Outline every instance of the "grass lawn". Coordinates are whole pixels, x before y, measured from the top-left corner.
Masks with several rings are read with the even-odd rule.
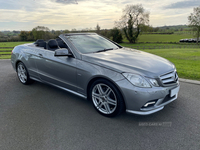
[[[13,50],[11,49],[0,49],[0,53],[3,52],[11,52]]]
[[[28,42],[0,42],[0,47],[12,47],[23,44],[28,43],[34,43],[30,41]]]
[[[170,35],[166,34],[141,34],[138,38],[138,42],[146,42],[144,43],[149,42],[179,42],[180,39],[184,39],[189,38],[187,39],[193,38],[193,35],[189,34],[168,34]],[[125,38],[124,37],[123,42],[127,42],[129,41]]]
[[[145,50],[143,51],[148,52],[165,58],[174,63],[177,69],[177,70],[179,77],[183,78],[196,80],[200,80],[200,49],[156,49],[154,50]]]
[[[128,47],[143,46],[197,46],[196,43],[183,43],[173,44],[167,43],[169,44],[163,43],[134,43],[136,44],[130,43],[119,43],[121,46]]]
[[[10,59],[11,58],[11,54],[12,48],[9,47],[15,47],[15,46],[27,43],[34,43],[30,41],[28,42],[0,42],[0,59]],[[5,47],[5,48],[1,48],[1,47]],[[6,48],[7,46],[9,48]]]
[[[200,45],[196,45],[195,43],[188,43],[172,44],[166,44],[150,43],[144,43],[146,44],[142,43],[131,44],[129,43],[120,43],[120,45],[124,47],[128,47],[141,50],[146,49],[167,49],[182,48],[200,48]]]
[[[11,55],[1,55],[0,53],[0,59],[10,59],[11,57]]]
[[[11,51],[7,52],[1,52],[0,50],[0,55],[4,54],[5,55],[11,55]]]

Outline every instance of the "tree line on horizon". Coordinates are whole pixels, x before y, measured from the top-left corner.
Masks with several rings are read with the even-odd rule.
[[[51,30],[47,27],[42,26],[38,26],[34,28],[30,31],[8,31],[0,32],[0,42],[4,42],[11,41],[9,42],[16,41],[34,41],[38,39],[47,39],[45,40],[57,38],[60,34],[70,33],[85,32],[93,32],[97,33],[114,41],[120,44],[125,36],[123,32],[123,30],[116,28],[116,27],[112,29],[101,29],[100,25],[98,23],[97,25],[94,29],[90,28],[88,28],[80,30],[76,30],[75,28],[71,30]],[[193,30],[187,27],[189,26],[183,25],[178,25],[176,26],[169,26],[157,27],[147,26],[145,30],[141,32],[143,33],[141,34],[173,34],[173,33],[178,31],[183,32],[181,31],[190,32]]]

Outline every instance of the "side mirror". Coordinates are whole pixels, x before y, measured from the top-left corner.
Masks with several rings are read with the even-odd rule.
[[[68,49],[64,48],[60,49],[55,50],[55,52],[54,56],[72,56],[72,55],[69,51]]]

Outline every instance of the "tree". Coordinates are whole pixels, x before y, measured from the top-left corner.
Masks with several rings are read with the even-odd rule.
[[[28,37],[28,32],[26,31],[21,31],[19,35],[19,36],[21,40],[22,41],[26,41]]]
[[[110,30],[106,29],[101,30],[101,33],[100,34],[105,37],[110,38],[111,35]]]
[[[28,31],[27,41],[33,41],[34,39],[33,32],[32,31]]]
[[[1,31],[0,33],[0,37],[3,37],[4,35]]]
[[[96,27],[97,28],[95,28],[97,33],[100,34],[100,27],[98,23]]]
[[[118,43],[122,43],[122,38],[123,40],[122,35],[120,31],[117,27],[116,27],[112,29],[111,32],[112,40]]]
[[[45,39],[46,40],[50,38],[50,31],[48,27],[40,26],[38,26],[32,29],[32,33],[34,37],[34,40],[39,39]]]
[[[157,28],[154,28],[154,32],[158,32],[159,31],[159,27],[155,27]]]
[[[143,25],[148,25],[149,21],[149,12],[145,11],[145,10],[141,4],[139,5],[127,5],[123,11],[123,14],[121,18],[117,23],[118,26],[122,28],[126,37],[129,41],[131,43],[135,43],[138,37],[141,32],[141,27],[145,26]]]
[[[63,33],[70,33],[70,31],[66,29],[66,30],[63,31]]]
[[[19,35],[20,40],[23,41],[33,41],[34,39],[32,32],[33,31],[21,31]]]
[[[78,31],[74,28],[70,30],[72,31],[70,32],[76,32]]]
[[[153,27],[149,25],[143,25],[145,24],[141,25],[140,26],[140,33],[145,32],[153,32],[154,27],[153,29]]]
[[[189,26],[193,28],[194,31],[196,31],[196,34],[195,34],[197,38],[196,43],[198,44],[200,32],[200,5],[199,7],[195,7],[193,10],[193,13],[190,14],[190,16],[188,16]]]

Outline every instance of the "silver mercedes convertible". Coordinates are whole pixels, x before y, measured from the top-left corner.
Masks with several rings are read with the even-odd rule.
[[[58,39],[53,39],[46,41],[41,39],[36,41],[35,43],[20,45],[15,47],[12,52],[11,61],[13,67],[16,71],[20,82],[25,85],[30,83],[34,80],[52,85],[87,99],[93,103],[95,109],[101,114],[108,117],[112,117],[118,115],[124,111],[135,114],[144,115],[151,114],[163,109],[164,106],[177,99],[180,86],[179,84],[177,72],[174,64],[165,59],[158,56],[137,50],[123,47],[112,41],[94,33],[72,33],[70,34],[61,34]]]

